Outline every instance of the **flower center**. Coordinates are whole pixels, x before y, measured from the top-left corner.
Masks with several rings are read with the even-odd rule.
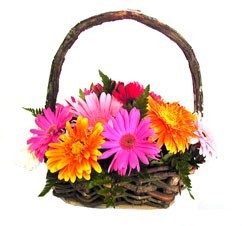
[[[50,126],[46,132],[45,136],[48,137],[54,135],[56,132],[57,134],[58,129],[57,131],[57,126],[54,124]]]
[[[205,131],[203,131],[201,132],[205,139],[209,138],[208,137]]]
[[[74,143],[71,145],[71,152],[75,155],[77,155],[83,152],[84,144],[82,142],[78,141]]]
[[[120,140],[120,144],[123,149],[128,150],[132,149],[135,146],[136,140],[135,136],[132,134],[126,134],[122,136]]]
[[[160,117],[167,123],[165,124],[171,125],[169,126],[175,127],[177,124],[177,115],[172,112],[173,111],[162,109],[163,110],[159,112]]]

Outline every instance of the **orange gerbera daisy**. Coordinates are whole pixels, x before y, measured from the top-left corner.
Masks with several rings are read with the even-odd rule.
[[[50,143],[49,146],[50,147],[45,154],[47,158],[47,166],[51,173],[59,171],[58,176],[59,180],[71,181],[73,184],[78,176],[79,179],[83,178],[89,181],[92,168],[97,172],[100,173],[102,170],[97,160],[98,156],[101,156],[102,153],[98,150],[104,142],[104,138],[101,134],[103,130],[102,124],[98,122],[94,126],[90,131],[88,124],[88,119],[79,116],[74,127],[67,121],[66,126],[67,133],[60,136],[58,143]]]
[[[172,103],[165,103],[162,99],[156,100],[149,96],[148,99],[148,110],[147,114],[151,122],[151,126],[154,130],[157,137],[157,142],[160,147],[164,145],[169,152],[175,154],[179,152],[184,153],[186,148],[188,148],[191,137],[196,137],[195,133],[196,129],[195,123],[196,115],[194,115],[176,102]]]

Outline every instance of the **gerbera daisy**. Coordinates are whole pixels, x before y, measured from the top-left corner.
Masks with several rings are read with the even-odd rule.
[[[102,153],[97,149],[101,148],[101,144],[105,141],[101,134],[103,130],[101,123],[96,123],[92,129],[89,129],[88,120],[87,118],[82,118],[80,115],[77,119],[76,124],[73,129],[70,122],[66,122],[66,127],[67,133],[61,135],[58,142],[49,144],[50,148],[46,151],[47,163],[46,161],[47,166],[51,173],[54,173],[58,171],[58,179],[68,181],[70,180],[73,184],[76,180],[76,178],[89,180],[92,168],[99,173],[102,171],[101,167],[97,161],[98,156]]]
[[[94,93],[98,95],[96,96],[100,96],[100,95],[103,91],[104,90],[103,86],[99,83],[98,83],[95,85],[92,84],[90,90],[86,89],[84,89],[84,93],[85,95],[89,95],[90,93]]]
[[[47,149],[50,142],[57,142],[59,135],[64,132],[62,130],[65,126],[66,121],[69,121],[72,117],[72,113],[70,113],[69,107],[65,107],[62,105],[58,104],[57,103],[55,112],[54,112],[49,108],[43,110],[43,115],[39,114],[36,118],[35,121],[36,125],[40,128],[36,129],[31,129],[30,132],[34,134],[34,136],[27,140],[27,144],[30,144],[29,149],[31,151],[33,151],[36,156],[39,160],[41,162],[43,161],[45,153]]]
[[[80,99],[76,102],[73,98],[71,103],[70,101],[68,105],[71,105],[72,111],[76,116],[80,115],[89,119],[89,124],[91,127],[95,125],[97,121],[98,122],[102,122],[103,123],[108,121],[111,116],[115,116],[117,112],[118,112],[122,105],[117,99],[109,94],[102,92],[99,98],[95,93],[88,94],[90,95],[85,96],[85,100]]]
[[[158,95],[152,91],[150,93],[149,91],[149,96],[151,96],[154,100],[158,100],[162,98],[160,97],[162,96]]]
[[[150,127],[150,123],[148,118],[142,119],[140,122],[140,111],[134,107],[129,113],[123,107],[116,116],[116,118],[112,117],[110,122],[104,125],[104,130],[103,135],[107,140],[102,146],[102,148],[107,149],[102,155],[99,159],[104,159],[108,158],[112,155],[115,154],[115,155],[108,169],[109,172],[113,170],[118,172],[119,175],[125,175],[128,168],[129,168],[129,175],[131,170],[136,168],[140,172],[140,167],[139,160],[143,163],[147,165],[149,162],[148,158],[152,159],[156,159],[160,150],[157,145],[151,141],[150,137],[154,136],[154,131]]]
[[[129,83],[126,85],[123,84],[125,83],[119,82],[117,85],[116,89],[112,92],[113,96],[115,97],[121,102],[126,105],[132,102],[132,100],[134,100],[138,98],[144,91],[144,87],[137,82],[133,82]]]
[[[201,113],[200,115],[199,113],[197,119],[196,123],[197,129],[196,135],[198,136],[198,142],[200,143],[199,154],[205,156],[203,157],[210,156],[211,157],[216,156],[216,151],[215,151],[213,138],[209,130],[204,125],[202,121]]]
[[[196,137],[195,133],[196,129],[195,123],[196,115],[194,115],[183,107],[176,103],[166,103],[161,100],[155,100],[149,96],[148,99],[148,108],[147,115],[151,121],[151,127],[154,128],[155,132],[157,136],[157,143],[161,146],[165,145],[166,149],[171,153],[175,154],[179,152],[184,153],[186,148],[188,148],[191,137]]]

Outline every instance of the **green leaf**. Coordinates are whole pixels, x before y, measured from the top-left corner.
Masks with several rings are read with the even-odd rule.
[[[89,188],[90,189],[96,186],[100,186],[106,184],[110,184],[111,182],[111,180],[109,179],[103,178],[105,179],[92,179],[92,182],[91,180],[88,186]]]
[[[81,99],[85,99],[85,94],[83,90],[81,89],[79,89],[79,96]]]
[[[31,112],[34,117],[35,117],[39,114],[43,114],[43,108],[36,108],[38,109],[31,108],[27,108],[23,107],[23,109],[28,111]]]
[[[169,161],[167,160],[173,156],[173,154],[172,154],[168,153],[166,154],[161,158],[165,161]]]
[[[45,196],[56,183],[58,181],[58,177],[57,175],[59,174],[55,173],[51,173],[50,171],[48,171],[46,177],[46,183],[44,188],[40,194],[39,193],[39,197],[41,197]]]
[[[98,193],[98,194],[102,195],[106,195],[106,194],[110,193],[111,189],[109,188],[103,188],[99,190]]]
[[[159,166],[164,165],[164,161],[161,159],[157,160],[152,160],[150,161],[150,165],[152,166],[156,165],[154,166]]]
[[[88,186],[89,189],[91,189],[97,186],[100,187],[103,185],[107,184],[111,184],[111,182],[112,182],[110,177],[107,172],[102,171],[104,172],[100,173],[93,172],[92,177],[92,178],[89,183]]]
[[[145,178],[143,179],[148,178],[150,177],[149,173],[145,170],[142,171],[138,172],[137,171],[137,175],[141,178]]]
[[[106,203],[106,208],[113,206],[111,207],[115,208],[115,198],[114,198],[111,196],[107,196],[104,198],[104,202]]]
[[[133,107],[135,107],[139,109],[141,113],[141,115],[142,119],[145,115],[147,111],[148,97],[150,89],[150,85],[147,85],[142,95],[140,95],[137,99],[133,101]]]
[[[117,193],[124,194],[125,193],[125,189],[123,187],[119,186],[115,186],[113,189],[113,191],[116,195]]]
[[[116,84],[115,81],[114,81],[111,79],[100,70],[99,69],[99,74],[102,79],[103,87],[105,93],[112,93],[112,92],[114,89]]]
[[[192,187],[190,178],[189,177],[191,165],[190,162],[191,158],[190,153],[186,151],[185,153],[181,154],[177,154],[172,156],[168,159],[170,162],[172,167],[173,167],[178,170],[178,175],[179,175],[185,187],[188,191],[191,198],[194,199],[194,197],[191,192]]]
[[[191,198],[194,199],[196,198],[192,195],[191,190],[192,189],[188,188],[187,189]]]
[[[119,178],[119,182],[127,182],[127,183],[131,182],[131,178],[127,176],[123,176]]]

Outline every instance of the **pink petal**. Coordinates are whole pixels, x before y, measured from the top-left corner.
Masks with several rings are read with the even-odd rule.
[[[123,174],[121,175],[125,175],[127,169],[128,163],[128,159],[129,153],[125,151],[121,151],[116,154],[117,155],[117,159],[116,157],[113,167],[113,169],[118,170],[122,170]]]
[[[50,124],[48,120],[47,120],[45,116],[40,115],[39,114],[35,120],[36,125],[37,125],[42,129],[47,129],[48,128]]]
[[[128,112],[127,110],[121,109],[123,110],[119,112],[122,114],[122,115],[124,123],[124,127],[126,132],[129,132],[129,126],[130,122]]]
[[[140,111],[138,109],[134,108],[130,111],[129,116],[130,120],[129,131],[130,133],[134,133],[137,128],[138,124],[140,120]]]
[[[134,151],[130,151],[129,154],[129,163],[130,169],[135,169],[136,167],[138,171],[140,171],[140,167],[137,155],[136,154]]]
[[[114,130],[115,129],[119,130],[121,134],[124,134],[126,132],[125,128],[125,124],[123,118],[121,114],[121,112],[122,108],[119,113],[117,115],[115,120],[112,120],[114,126]]]
[[[44,135],[44,132],[42,130],[34,129],[30,129],[30,132],[34,134],[40,135]]]
[[[55,122],[54,118],[55,119],[54,111],[53,113],[50,108],[45,109],[43,111],[46,119],[49,123],[50,124],[54,124]]]
[[[113,148],[109,150],[108,150],[103,153],[102,154],[99,158],[100,159],[104,159],[108,158],[112,155],[122,150],[121,149],[120,147],[117,148]]]
[[[110,140],[119,140],[120,136],[120,135],[117,130],[117,129],[112,128],[109,124],[105,124],[104,127],[104,132],[102,134],[104,137]]]
[[[150,123],[148,118],[143,118],[145,119],[142,119],[140,123],[136,129],[136,133],[137,137],[143,138],[146,137],[153,136],[154,132],[154,131],[149,128],[150,127]]]
[[[135,151],[136,154],[141,162],[147,165],[149,164],[149,162],[146,156],[143,152],[142,149],[137,148]]]
[[[100,96],[100,105],[101,113],[104,115],[110,114],[109,113],[111,105],[111,95],[109,94],[107,94],[103,92]]]
[[[102,144],[102,148],[106,149],[117,148],[119,147],[120,149],[120,145],[119,142],[115,141],[106,141],[106,142]]]

